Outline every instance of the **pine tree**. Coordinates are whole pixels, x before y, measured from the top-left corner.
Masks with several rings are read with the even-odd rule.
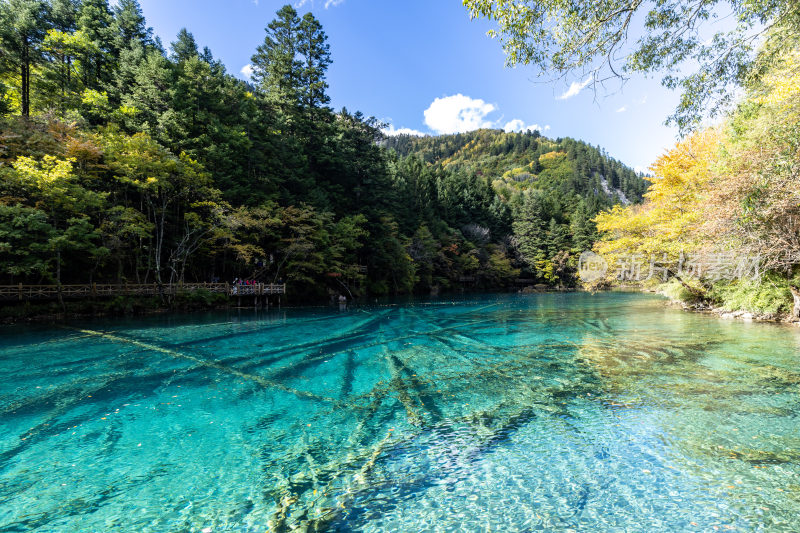
[[[307,109],[312,109],[324,106],[330,102],[330,97],[325,93],[328,86],[325,80],[327,69],[332,62],[330,54],[330,47],[327,41],[327,37],[320,23],[311,13],[307,13],[303,18],[299,26],[299,34],[298,51],[303,58],[303,62],[299,84],[301,88],[301,103]]]
[[[53,29],[63,32],[73,32],[77,28],[78,4],[77,0],[52,0],[50,8],[50,20]]]
[[[576,208],[571,217],[570,226],[572,235],[573,251],[579,253],[591,249],[596,239],[596,228],[592,219],[591,213],[584,200],[580,200]]]
[[[75,59],[85,56],[93,47],[82,32],[75,32],[56,30],[48,32],[42,44],[42,48],[47,60],[39,71],[35,81],[36,97],[35,102],[42,107],[55,108],[63,113],[69,108],[77,108],[80,102],[80,96],[83,89],[81,72],[85,65]]]
[[[130,121],[129,125],[133,130],[146,132],[155,138],[163,139],[162,115],[168,112],[170,107],[170,100],[169,89],[172,75],[171,66],[168,60],[158,51],[152,49],[137,65],[133,64],[138,59],[131,57],[132,63],[126,69],[131,68],[125,75],[133,77],[133,84],[128,87],[122,99],[124,105],[136,109],[137,113]]]
[[[175,63],[180,63],[186,61],[199,55],[197,44],[192,33],[189,32],[186,28],[182,28],[179,32],[176,41],[171,44],[172,51],[171,58]]]
[[[78,18],[78,28],[86,33],[87,37],[92,41],[101,44],[102,49],[107,50],[111,44],[112,28],[114,19],[108,4],[108,0],[83,0],[80,7]]]
[[[215,59],[210,48],[206,46],[203,51],[200,55],[201,59],[205,62],[212,65],[216,65],[218,63]]]
[[[120,0],[114,9],[114,22],[113,26],[116,42],[116,48],[121,51],[132,47],[145,46],[149,45],[152,40],[152,29],[148,28],[138,0]]]
[[[251,57],[253,72],[252,78],[268,101],[275,103],[285,108],[295,106],[299,103],[302,92],[301,87],[301,74],[303,66],[299,59],[299,34],[301,22],[295,9],[290,5],[286,5],[277,12],[277,18],[270,23],[266,29],[266,35],[264,43],[258,47],[256,53]]]
[[[109,99],[117,106],[122,103],[126,95],[129,95],[135,86],[137,73],[140,68],[147,57],[147,49],[141,46],[129,46],[131,47],[121,49],[114,74],[112,82],[108,87],[109,91]],[[152,52],[159,55],[158,52]]]
[[[41,45],[46,33],[46,25],[48,13],[47,4],[41,0],[9,0],[0,4],[0,53],[2,51],[3,71],[10,73],[15,71],[19,75],[20,85],[19,93],[21,114],[26,117],[30,115],[31,109],[31,78],[32,68],[41,61],[42,54]]]
[[[52,106],[57,108],[63,113],[67,107],[75,106],[73,102],[79,89],[79,84],[75,82],[73,75],[75,59],[85,47],[87,43],[83,35],[75,33],[79,6],[77,0],[52,0],[50,7],[50,22],[51,30],[45,38],[43,48],[48,61],[38,78],[37,92],[42,93],[42,103],[47,106]]]
[[[113,59],[116,55],[116,50],[113,26],[114,21],[107,0],[83,0],[80,9],[77,22],[77,27],[93,45],[92,50],[87,52],[83,60],[84,85],[88,88],[99,90],[107,82],[111,80]]]
[[[548,225],[546,244],[548,258],[553,258],[560,252],[569,248],[569,234],[567,229],[563,224],[558,224],[555,218],[551,218]]]
[[[511,222],[512,218],[511,209],[508,203],[502,200],[499,196],[495,195],[488,210],[490,222],[489,227],[493,235],[498,236],[504,236],[511,233]]]
[[[525,195],[521,208],[513,224],[514,235],[517,241],[517,247],[522,258],[532,269],[536,267],[538,261],[547,260],[546,239],[548,224],[545,218],[545,209],[544,200],[540,191],[531,191]]]

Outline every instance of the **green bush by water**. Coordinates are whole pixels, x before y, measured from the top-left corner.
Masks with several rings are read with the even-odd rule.
[[[699,294],[702,294],[703,288],[700,283],[695,280],[689,280],[685,283],[697,291],[696,293],[689,290],[678,280],[674,278],[659,286],[658,291],[659,292],[673,301],[679,302],[690,305],[702,303]]]
[[[781,314],[791,312],[793,305],[793,299],[789,288],[790,280],[777,273],[769,273],[758,279],[745,278],[729,281],[720,281],[713,283],[710,289],[702,287],[695,279],[687,282],[690,286],[705,294],[705,302],[731,312],[742,311],[763,314]],[[671,280],[659,286],[658,291],[662,294],[674,301],[690,305],[703,303],[703,299],[690,291],[676,279]]]
[[[789,279],[773,272],[757,280],[746,278],[729,282],[718,282],[713,287],[711,295],[716,304],[728,311],[744,311],[756,313],[774,314],[791,312],[793,304],[793,298],[789,288]]]

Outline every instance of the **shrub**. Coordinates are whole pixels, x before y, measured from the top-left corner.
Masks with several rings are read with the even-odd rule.
[[[774,273],[766,274],[761,280],[754,280],[746,278],[730,282],[720,282],[714,285],[712,293],[714,298],[726,311],[746,311],[756,313],[766,313],[773,314],[791,312],[793,305],[793,300],[789,287],[789,281],[784,277]]]
[[[670,299],[674,301],[689,304],[695,304],[700,303],[701,299],[697,294],[702,294],[704,290],[700,284],[695,280],[689,280],[685,283],[698,290],[695,293],[689,290],[679,281],[673,278],[658,287],[658,292]]]

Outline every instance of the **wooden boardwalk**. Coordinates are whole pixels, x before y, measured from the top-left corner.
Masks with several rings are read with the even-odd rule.
[[[221,294],[226,294],[232,297],[241,296],[248,296],[281,295],[286,293],[286,284],[269,284],[235,285],[225,283],[185,283],[159,286],[155,284],[108,284],[62,285],[0,285],[0,301],[50,300],[59,298],[59,293],[63,299],[72,299],[123,296],[142,296],[173,295],[185,292],[192,292],[200,290]]]

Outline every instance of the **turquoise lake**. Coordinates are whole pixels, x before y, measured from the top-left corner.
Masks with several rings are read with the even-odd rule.
[[[77,322],[64,326],[4,326],[0,334],[0,532],[67,532],[462,531],[467,532],[590,531],[800,531],[800,328],[732,321],[671,309],[658,297],[630,293],[491,295],[359,307],[344,311],[327,307],[260,312],[244,310],[211,314]]]

